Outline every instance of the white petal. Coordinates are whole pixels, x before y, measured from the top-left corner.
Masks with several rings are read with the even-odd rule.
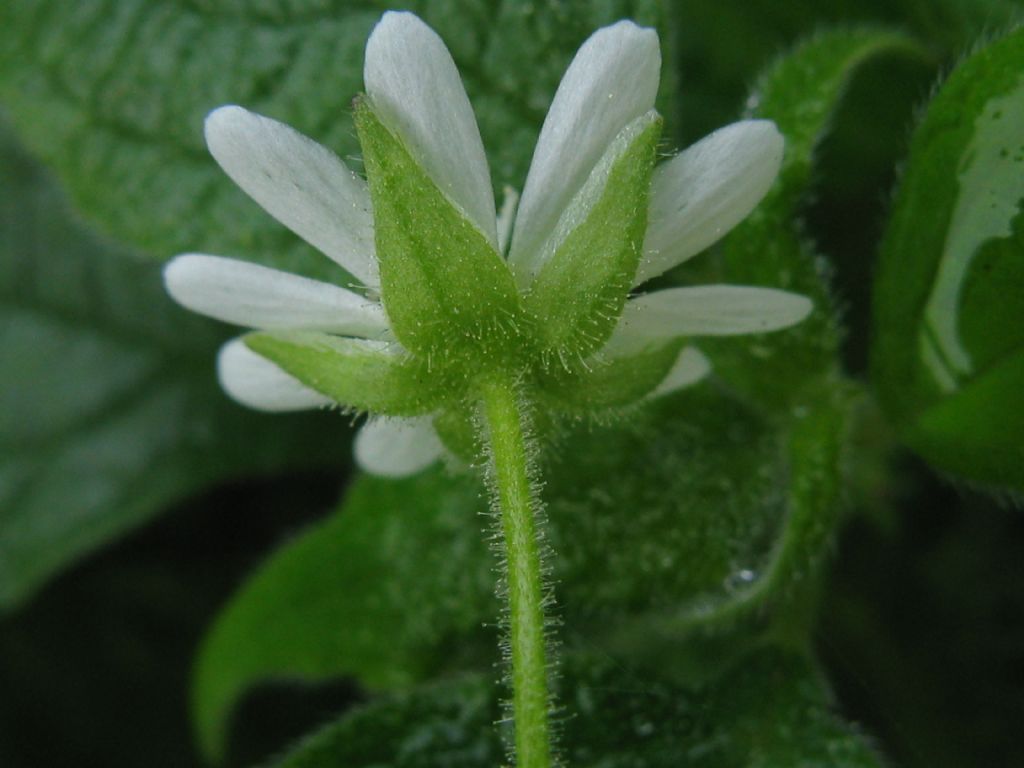
[[[375,27],[367,43],[364,70],[365,87],[376,114],[387,127],[401,136],[410,151],[438,186],[479,228],[497,249],[495,203],[486,156],[474,115],[454,61],[440,37],[415,15],[407,12],[387,12]]]
[[[234,339],[222,346],[217,360],[218,376],[222,387],[234,400],[253,409],[271,412],[278,412],[309,409],[330,404],[330,399],[309,388],[268,360],[249,349],[241,339]]]
[[[362,337],[377,338],[387,335],[388,325],[382,308],[378,303],[337,286],[234,259],[198,254],[185,254],[174,258],[164,269],[164,280],[168,293],[180,304],[193,311],[227,322],[251,328],[274,330],[293,329],[318,330]]]
[[[711,245],[747,216],[764,196],[777,176],[783,156],[784,140],[773,122],[763,120],[750,120],[732,124],[714,132],[655,170],[652,182],[648,226],[644,244],[644,253],[634,284],[639,284],[670,269]]]
[[[693,347],[685,347],[680,352],[673,366],[662,381],[648,396],[650,398],[659,397],[689,386],[703,379],[711,370],[711,363],[700,351]]]
[[[534,259],[553,232],[563,211],[584,183],[615,137],[629,124],[653,108],[658,85],[661,62],[657,34],[626,20],[595,32],[580,48],[561,81],[541,131],[520,202],[509,258],[513,264]],[[530,266],[525,272],[536,271]]]
[[[355,456],[360,466],[370,473],[387,477],[401,477],[414,474],[424,469],[442,456],[444,450],[429,417],[413,418],[379,418],[369,420],[357,434],[354,444]]]
[[[369,288],[380,287],[375,255],[372,209],[366,183],[330,151],[286,125],[236,106],[225,106],[211,112],[205,123],[206,140],[211,153],[228,175],[251,197],[276,219],[344,268]]]
[[[789,327],[803,320],[810,312],[813,306],[810,300],[801,295],[776,289],[748,286],[711,285],[706,286],[671,288],[641,296],[627,302],[618,325],[609,344],[615,354],[641,349],[649,343],[685,336],[714,336],[769,332]]]

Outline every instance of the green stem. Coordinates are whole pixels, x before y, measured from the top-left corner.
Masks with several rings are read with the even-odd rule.
[[[548,768],[551,761],[550,732],[548,720],[549,703],[543,604],[543,588],[536,529],[534,495],[528,469],[527,435],[524,426],[525,417],[510,381],[491,381],[482,388],[482,394],[486,436],[490,446],[492,491],[498,506],[505,550],[514,729],[515,756],[517,768]]]

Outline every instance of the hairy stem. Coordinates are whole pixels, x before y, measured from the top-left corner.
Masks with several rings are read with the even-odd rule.
[[[513,385],[508,381],[493,381],[484,386],[482,391],[485,436],[489,444],[491,457],[491,489],[499,512],[505,552],[509,634],[515,755],[517,768],[548,768],[551,762],[551,738],[548,716],[549,704],[542,578],[535,515],[535,497],[528,468],[529,458],[524,414]]]

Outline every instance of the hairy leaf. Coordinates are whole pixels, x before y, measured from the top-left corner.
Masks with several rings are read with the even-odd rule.
[[[676,38],[677,62],[685,84],[685,102],[681,116],[686,138],[697,139],[732,118],[750,83],[750,73],[768,64],[776,54],[816,29],[832,29],[853,24],[886,24],[900,27],[928,41],[929,48],[946,56],[957,56],[982,33],[1011,25],[1019,14],[1018,0],[827,0],[786,0],[747,0],[723,3],[712,0],[668,4],[669,24]]]
[[[774,120],[786,139],[786,150],[778,181],[756,210],[725,239],[722,248],[723,266],[718,278],[725,282],[782,288],[809,296],[816,306],[811,316],[793,328],[779,333],[736,340],[710,340],[702,343],[721,374],[759,402],[773,408],[790,407],[801,399],[805,385],[815,388],[815,378],[835,373],[839,338],[836,307],[831,295],[823,263],[803,234],[799,222],[802,204],[810,189],[815,149],[826,133],[847,85],[864,63],[883,56],[920,54],[912,41],[901,34],[885,30],[868,28],[821,32],[779,59],[760,79],[748,101],[749,116]]]
[[[802,412],[785,431],[776,431],[737,401],[703,387],[665,398],[626,424],[579,428],[558,445],[559,456],[546,461],[547,536],[556,554],[552,564],[567,645],[641,651],[684,669],[691,659],[682,640],[696,630],[723,633],[742,619],[744,636],[756,640],[772,624],[762,606],[774,596],[793,636],[806,630],[807,591],[814,595],[817,570],[837,515],[837,467],[845,417],[844,404]],[[198,669],[194,711],[204,744],[211,753],[222,748],[228,711],[240,693],[258,680],[286,677],[316,680],[354,674],[373,688],[395,686],[435,674],[446,666],[493,660],[493,637],[479,633],[479,626],[495,622],[498,608],[493,596],[495,562],[486,549],[485,491],[473,479],[458,480],[434,470],[401,482],[363,477],[337,515],[275,555],[233,599],[205,644]],[[698,647],[692,664],[699,666],[706,650]]]
[[[570,5],[554,0],[515,0],[495,6],[490,0],[424,0],[372,3],[308,0],[289,3],[173,2],[169,0],[46,0],[0,4],[0,99],[21,135],[58,173],[79,208],[108,233],[163,261],[178,252],[197,251],[242,257],[313,276],[326,276],[333,266],[295,238],[235,188],[204,150],[201,121],[212,108],[234,102],[289,124],[347,158],[358,150],[349,111],[352,98],[362,89],[363,46],[373,25],[387,7],[414,11],[436,28],[452,51],[470,93],[490,155],[495,185],[522,185],[537,134],[552,94],[572,53],[593,29],[627,16],[651,26],[660,24],[662,9],[658,0],[588,0]]]
[[[623,768],[772,768],[779,766],[828,766],[832,768],[880,768],[880,759],[855,729],[832,714],[830,696],[812,665],[799,656],[765,648],[712,685],[685,687],[601,659],[568,658],[560,683],[566,711],[559,745],[566,764]],[[500,715],[499,693],[487,677],[467,676],[368,705],[349,714],[306,739],[281,759],[270,764],[275,768],[370,768],[472,768],[503,764],[504,748],[493,724]]]
[[[457,666],[459,651],[451,639],[485,635],[486,642],[469,647],[493,649],[496,639],[491,632],[481,633],[481,623],[497,615],[491,559],[485,541],[486,522],[479,514],[480,490],[474,481],[456,481],[439,473],[430,473],[409,481],[391,482],[365,476],[352,488],[342,512],[302,535],[268,560],[218,619],[203,645],[196,670],[194,708],[200,743],[209,756],[223,752],[227,711],[239,694],[256,679],[314,680],[355,674],[372,689],[402,686],[439,667]]]
[[[0,611],[16,606],[66,564],[153,516],[172,502],[216,480],[246,472],[273,471],[309,463],[344,462],[343,424],[292,417],[269,419],[249,413],[230,402],[217,386],[213,360],[224,333],[213,323],[196,318],[176,308],[164,292],[158,268],[98,239],[70,217],[65,201],[42,171],[15,147],[8,133],[0,133],[0,176],[6,193],[0,199],[0,458]]]

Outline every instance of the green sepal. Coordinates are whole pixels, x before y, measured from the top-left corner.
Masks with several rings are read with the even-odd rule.
[[[637,403],[656,390],[671,369],[684,342],[680,340],[632,355],[608,360],[590,359],[586,369],[570,371],[555,369],[538,379],[537,396],[556,410],[569,413],[588,414],[605,409],[621,408]]]
[[[436,415],[433,420],[434,428],[445,447],[455,456],[469,464],[474,462],[480,457],[480,450],[477,427],[475,421],[473,410],[467,407],[463,402],[455,406],[445,409]]]
[[[522,310],[519,295],[507,264],[482,232],[447,197],[410,154],[403,142],[382,124],[365,98],[355,102],[355,122],[361,143],[374,212],[376,252],[380,266],[383,300],[393,332],[406,348],[422,356],[443,361],[456,360],[477,365],[491,361],[505,362],[523,347],[517,329],[522,328]]]
[[[872,350],[872,378],[882,406],[908,444],[939,469],[984,486],[1024,490],[1024,423],[1020,406],[1024,380],[1024,219],[1020,207],[1024,197],[1024,129],[1024,30],[1018,30],[974,53],[957,67],[931,101],[913,137],[909,157],[880,254],[873,305],[874,343]]]
[[[601,347],[611,334],[620,316],[638,266],[646,227],[650,180],[663,121],[656,112],[652,111],[636,120],[619,134],[601,162],[610,164],[606,171],[599,166],[594,174],[606,174],[600,196],[582,221],[564,240],[533,281],[525,298],[526,309],[534,320],[542,354],[570,368]],[[592,176],[588,184],[601,183],[600,176]]]
[[[412,416],[430,412],[457,391],[454,382],[449,382],[436,371],[428,372],[423,364],[411,357],[389,351],[378,342],[334,336],[316,331],[290,331],[270,333],[255,333],[243,337],[247,346],[308,386],[347,408],[392,416]]]

